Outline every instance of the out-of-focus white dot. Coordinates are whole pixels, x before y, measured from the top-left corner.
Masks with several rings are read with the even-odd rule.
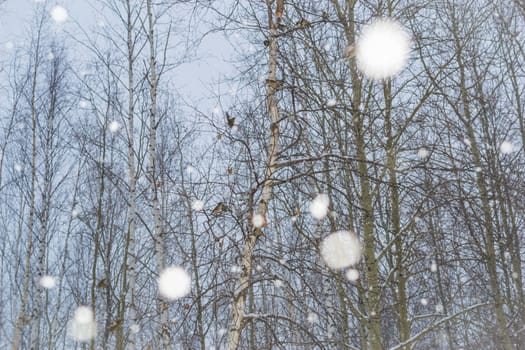
[[[257,265],[256,267],[256,271],[260,272],[261,270],[262,272],[262,266],[261,265]]]
[[[329,99],[328,101],[327,99],[326,106],[328,107],[332,107],[336,106],[337,102],[337,100],[335,99]]]
[[[463,141],[465,144],[465,145],[469,146],[471,145],[471,141],[467,138],[464,138]]]
[[[317,314],[312,312],[309,312],[307,316],[307,322],[311,324],[314,324],[318,322],[319,318]]]
[[[111,123],[110,121],[109,128],[110,132],[115,133],[121,128],[121,127],[120,123],[116,121],[112,121]]]
[[[13,49],[14,47],[14,46],[13,42],[9,41],[4,44],[5,49],[9,51]]]
[[[71,214],[73,218],[76,218],[81,212],[81,208],[79,206],[75,206],[72,210],[72,213]]]
[[[361,257],[361,246],[358,236],[349,231],[336,231],[328,236],[321,242],[320,251],[321,256],[326,264],[333,269],[342,269],[358,263]]]
[[[186,172],[191,175],[192,174],[195,172],[195,168],[193,166],[189,165],[186,168]]]
[[[505,141],[501,143],[500,148],[501,153],[505,154],[509,154],[513,152],[514,150],[513,144],[511,142]]]
[[[420,148],[417,153],[417,154],[419,158],[424,160],[425,159],[429,156],[429,151],[425,148]]]
[[[424,306],[428,305],[428,300],[426,298],[422,298],[420,301],[420,303]]]
[[[192,209],[196,211],[202,211],[204,207],[204,202],[200,200],[194,200],[192,204]]]
[[[264,225],[265,221],[263,215],[259,214],[255,214],[252,219],[252,223],[255,228],[260,228]]]
[[[48,289],[52,289],[56,287],[56,281],[54,277],[49,275],[45,275],[41,277],[39,281],[39,285],[43,288]]]
[[[80,342],[86,342],[90,340],[95,337],[96,333],[96,324],[94,318],[94,314],[91,308],[86,306],[79,306],[76,310],[73,318],[69,324],[69,336]]]
[[[433,272],[437,272],[438,267],[437,264],[438,263],[433,262],[430,267],[430,271]]]
[[[350,281],[354,282],[358,280],[360,276],[359,271],[355,269],[348,269],[345,274],[346,278]]]
[[[92,322],[94,319],[94,314],[91,308],[87,306],[79,306],[76,310],[74,316],[74,320],[77,322],[81,323],[85,323]]]
[[[77,341],[82,342],[88,342],[96,336],[96,322],[83,323],[79,323],[73,320],[69,324],[69,336]]]
[[[389,19],[379,19],[364,27],[357,41],[356,48],[356,55],[357,65],[362,73],[372,79],[383,79],[391,77],[399,73],[405,66],[408,60],[410,49],[410,37],[403,27],[396,21]]]
[[[318,194],[311,203],[310,206],[310,212],[313,217],[318,220],[322,219],[327,215],[330,202],[328,195],[324,194]]]
[[[482,170],[482,168],[480,167],[476,167],[474,168],[475,172],[481,172]]]
[[[230,271],[233,273],[240,273],[242,271],[240,266],[236,265],[232,265],[234,266],[231,266]]]
[[[331,49],[331,44],[325,44],[323,47],[324,50],[326,51],[330,51]]]
[[[63,7],[59,5],[55,5],[51,10],[50,13],[53,20],[57,23],[64,23],[68,18],[68,11]]]
[[[436,304],[435,307],[436,312],[439,313],[443,313],[444,309],[443,305],[441,304]]]
[[[132,324],[130,327],[130,331],[135,334],[139,332],[140,330],[140,326],[137,324]]]
[[[274,284],[275,288],[281,288],[283,285],[283,281],[279,279],[275,279],[277,280],[274,280]]]
[[[50,51],[47,55],[47,59],[49,60],[53,60],[55,57],[55,55],[51,52]]]
[[[83,99],[79,101],[79,107],[84,109],[89,107],[89,101]]]
[[[514,279],[518,279],[519,276],[517,272],[513,272],[512,274],[512,278]]]
[[[15,164],[14,167],[15,171],[19,172],[19,174],[22,170],[22,166],[19,164]]]
[[[191,289],[191,279],[189,275],[182,267],[177,266],[173,266],[165,269],[161,272],[158,281],[158,286],[160,295],[168,300],[175,300],[183,297],[189,294]]]

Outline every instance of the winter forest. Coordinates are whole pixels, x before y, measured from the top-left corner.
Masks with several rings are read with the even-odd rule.
[[[0,349],[234,350],[241,349],[343,349],[348,350],[525,349],[525,298],[522,253],[525,248],[525,2],[517,0],[0,0]]]

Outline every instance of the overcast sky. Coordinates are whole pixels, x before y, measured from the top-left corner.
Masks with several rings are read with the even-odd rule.
[[[0,8],[0,47],[1,61],[5,63],[9,62],[9,58],[20,45],[27,39],[31,24],[31,20],[37,6],[46,6],[47,14],[53,6],[58,4],[66,8],[69,14],[69,20],[56,30],[71,33],[78,33],[81,28],[87,31],[92,28],[103,25],[111,25],[106,18],[110,13],[100,13],[100,7],[93,8],[95,1],[85,0],[7,0]],[[194,100],[210,97],[210,90],[213,83],[233,74],[234,70],[226,61],[231,58],[233,52],[232,48],[221,34],[212,34],[203,41],[195,55],[196,59],[189,63],[184,64],[175,70],[170,80],[174,82],[179,93]],[[59,36],[65,38],[67,47],[74,48],[68,52],[70,60],[77,61],[83,57],[76,44],[65,36]],[[216,102],[201,102],[206,105]]]

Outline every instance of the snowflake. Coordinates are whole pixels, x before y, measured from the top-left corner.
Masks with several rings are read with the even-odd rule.
[[[56,281],[54,277],[47,275],[45,275],[39,279],[39,285],[43,288],[48,289],[52,289],[56,287]]]
[[[115,121],[113,121],[109,124],[109,128],[110,132],[115,133],[119,130],[121,126],[119,122]]]
[[[410,50],[410,40],[409,36],[403,27],[398,23],[390,19],[379,19],[363,28],[360,36],[357,41],[356,48],[356,58],[358,67],[362,73],[372,79],[376,80],[388,78],[397,74],[403,69],[407,62]]]
[[[168,300],[175,300],[183,297],[189,294],[191,289],[191,279],[189,275],[182,267],[177,266],[173,266],[165,269],[161,272],[158,281],[158,286],[160,295]]]
[[[350,281],[354,282],[358,280],[360,276],[359,271],[355,269],[348,269],[345,274],[346,278]]]
[[[76,310],[72,319],[69,324],[69,335],[76,340],[82,342],[86,342],[90,340],[95,337],[96,333],[96,324],[94,318],[94,314],[91,308],[87,306],[79,306]]]
[[[252,223],[255,228],[261,228],[265,224],[265,220],[263,215],[259,214],[257,214],[253,216]]]
[[[195,200],[192,204],[192,209],[196,211],[202,211],[204,207],[204,202],[200,200]]]
[[[507,141],[505,141],[501,143],[500,148],[501,153],[505,154],[509,154],[513,152],[514,151],[514,147],[512,143]]]
[[[330,99],[326,102],[326,106],[328,107],[332,107],[336,106],[337,102],[337,100],[335,99]]]
[[[64,23],[68,18],[68,11],[63,7],[59,5],[55,5],[51,10],[50,13],[53,20],[54,21],[59,24]]]
[[[328,196],[325,194],[320,194],[315,197],[315,199],[311,202],[310,207],[310,212],[313,217],[318,220],[320,220],[324,218],[327,214],[330,201]]]
[[[318,322],[319,318],[317,314],[312,312],[309,312],[307,316],[307,320],[310,324],[314,324]]]
[[[361,245],[358,237],[353,233],[349,231],[336,231],[328,236],[321,242],[320,253],[325,263],[332,269],[341,269],[358,263],[361,257]]]
[[[135,334],[139,332],[140,330],[140,326],[137,324],[132,324],[130,327],[130,331]]]
[[[429,155],[430,154],[428,150],[425,148],[420,148],[417,153],[418,157],[421,159],[426,159]]]

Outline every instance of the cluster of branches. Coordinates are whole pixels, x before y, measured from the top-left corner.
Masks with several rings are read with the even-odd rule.
[[[1,65],[6,75],[0,120],[0,224],[3,240],[1,247],[0,347],[16,349],[373,349],[524,349],[525,300],[521,253],[524,228],[525,154],[523,14],[520,2],[479,0],[449,1],[260,0],[202,1],[103,0],[91,3],[111,23],[94,31],[54,32],[45,5],[38,5],[26,43]],[[407,68],[392,80],[372,81],[359,72],[351,51],[361,28],[376,17],[395,17],[412,35],[412,53]],[[231,75],[195,102],[176,92],[187,84],[177,77],[198,44],[210,37],[232,45]],[[362,239],[363,253],[357,282],[346,279],[344,271],[329,270],[318,256],[319,242],[328,234],[339,229],[352,230]],[[192,276],[191,294],[170,304],[159,297],[155,280],[168,265],[182,265]],[[79,304],[93,308],[98,334],[86,343],[78,343],[69,333],[68,323]],[[330,196],[330,215],[318,222],[308,214],[309,202],[320,192]],[[56,288],[48,289],[39,282],[45,275],[56,276]],[[190,35],[185,24],[206,34],[199,38]],[[252,225],[255,214],[263,218],[263,225]]]

